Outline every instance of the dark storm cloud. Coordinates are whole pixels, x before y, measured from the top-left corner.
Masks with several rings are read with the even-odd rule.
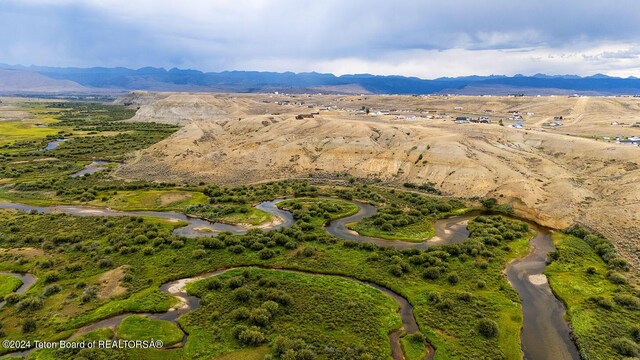
[[[481,62],[493,51],[498,56],[521,61],[523,73],[528,71],[546,55],[555,59],[576,57],[583,60],[582,71],[591,71],[589,61],[597,56],[599,66],[604,66],[602,59],[618,60],[631,58],[640,35],[640,2],[628,0],[613,1],[551,1],[547,0],[429,1],[298,0],[192,1],[147,0],[131,1],[28,0],[18,1],[0,1],[0,30],[4,34],[0,62],[72,66],[162,66],[195,67],[207,70],[235,69],[250,66],[263,70],[288,68],[295,70],[332,69],[358,72],[357,66],[376,64],[387,71],[405,73],[422,61],[431,67],[439,65],[428,61],[435,59],[447,63],[446,54],[464,54],[471,63],[477,57],[480,66],[492,66]],[[560,63],[549,63],[549,72],[557,70]],[[614,62],[606,69],[621,70]],[[416,69],[407,74],[425,75]],[[521,58],[525,52],[533,52],[528,58]],[[491,72],[502,72],[494,65]]]

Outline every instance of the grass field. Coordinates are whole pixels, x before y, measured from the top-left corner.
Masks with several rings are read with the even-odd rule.
[[[432,220],[428,219],[423,219],[413,224],[385,231],[379,227],[370,224],[369,221],[356,223],[348,224],[349,229],[356,231],[361,235],[366,236],[381,238],[389,240],[396,240],[414,242],[422,242],[430,239],[436,234],[433,225]]]
[[[61,129],[50,127],[38,127],[33,121],[22,121],[0,121],[0,134],[3,134],[0,138],[0,146],[22,141],[31,140],[43,139],[49,136],[56,135]]]
[[[150,319],[144,316],[134,315],[124,318],[117,329],[116,335],[119,339],[128,340],[157,340],[162,341],[164,346],[170,346],[181,342],[183,338],[183,333],[174,323],[167,321]]]
[[[117,210],[130,211],[157,210],[167,210],[182,211],[187,206],[197,204],[207,203],[207,197],[200,192],[192,191],[170,190],[144,190],[142,191],[123,191],[99,192],[94,201],[89,203],[93,205],[112,208]]]
[[[571,326],[578,343],[581,354],[584,359],[624,359],[623,354],[618,353],[612,345],[615,339],[626,339],[632,342],[634,328],[637,329],[640,324],[640,298],[637,297],[638,291],[625,284],[614,284],[607,276],[611,271],[600,257],[584,240],[557,232],[553,238],[559,254],[558,258],[547,267],[545,273],[554,292],[566,305]],[[638,347],[636,343],[636,355]]]
[[[368,354],[374,357],[382,357],[386,354],[390,355],[388,332],[400,326],[400,319],[396,312],[397,305],[392,299],[372,287],[353,281],[331,276],[314,275],[250,268],[229,271],[215,278],[201,281],[190,286],[188,291],[206,300],[206,305],[188,315],[181,322],[189,334],[203,332],[210,334],[214,330],[214,349],[210,354],[215,355],[232,351],[247,346],[254,346],[273,341],[281,344],[280,355],[288,353],[309,353],[319,355],[325,347],[336,348],[335,357],[347,356],[343,349],[351,349],[353,356],[358,357]],[[185,356],[190,357],[191,351],[203,345],[190,338],[185,348]],[[238,287],[230,285],[236,282],[242,283]],[[223,286],[214,290],[218,283]],[[205,353],[198,352],[199,357]]]
[[[5,296],[14,292],[22,285],[22,281],[20,279],[10,275],[0,274],[0,300]]]

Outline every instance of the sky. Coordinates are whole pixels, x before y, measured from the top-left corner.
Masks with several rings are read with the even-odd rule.
[[[590,75],[600,73],[616,76],[640,76],[640,1],[634,0],[412,0],[83,0],[0,0],[0,63],[11,64],[86,67],[98,66],[138,68],[148,66],[209,71],[238,70],[317,72],[341,74],[365,73],[433,78],[445,76],[534,74],[538,73]]]

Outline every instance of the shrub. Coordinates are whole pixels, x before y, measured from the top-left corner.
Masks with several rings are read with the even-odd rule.
[[[275,252],[273,250],[269,249],[264,249],[258,252],[259,259],[266,260],[270,259],[275,256]]]
[[[219,279],[215,278],[209,280],[205,283],[205,287],[209,290],[217,290],[221,288],[222,287],[222,283]]]
[[[237,277],[233,277],[227,280],[227,286],[232,289],[235,289],[241,287],[244,283],[244,278],[240,276],[235,276]]]
[[[615,351],[622,356],[635,357],[638,355],[638,345],[632,341],[626,338],[616,338],[611,341],[611,344]]]
[[[61,291],[61,287],[58,285],[51,285],[44,288],[44,296],[48,297]]]
[[[498,334],[498,326],[496,322],[492,320],[486,319],[482,319],[478,324],[478,329],[479,333],[485,337],[490,338],[496,337]]]
[[[450,284],[454,285],[458,283],[459,281],[459,277],[456,273],[452,273],[448,275],[447,280]]]
[[[627,261],[621,258],[614,257],[614,258],[609,259],[608,264],[611,268],[618,270],[627,271],[629,270],[629,265]]]
[[[235,290],[234,289],[233,295],[236,300],[241,302],[245,302],[249,300],[252,296],[252,291],[249,289],[245,287],[241,287]]]
[[[18,302],[16,306],[19,311],[31,311],[41,309],[43,306],[43,301],[41,298],[37,297],[28,297]]]
[[[206,251],[202,249],[197,249],[192,252],[192,258],[196,259],[200,259],[204,257],[206,255]]]
[[[16,293],[12,293],[4,297],[5,302],[9,305],[12,305],[18,303],[22,298],[22,296]]]
[[[203,237],[199,239],[198,238],[198,243],[204,247],[204,248],[211,249],[219,249],[224,248],[225,244],[220,240],[215,238],[209,237]]]
[[[97,265],[101,268],[108,268],[112,266],[112,263],[110,259],[105,258],[98,260]]]
[[[622,285],[620,284],[625,284],[628,282],[627,281],[626,277],[619,273],[615,272],[611,272],[608,277],[609,279],[612,283]]]
[[[597,269],[595,267],[591,266],[590,266],[586,269],[586,273],[589,275],[593,275],[597,273]]]
[[[239,342],[245,345],[256,346],[261,344],[267,341],[266,336],[256,327],[252,327],[242,331],[238,334],[237,338]]]
[[[411,342],[415,343],[420,344],[424,343],[426,339],[424,335],[420,332],[418,332],[411,334],[407,335],[408,340]]]
[[[59,274],[55,272],[53,272],[45,275],[44,280],[45,283],[50,283],[59,280]]]
[[[618,295],[614,296],[614,301],[620,305],[628,308],[636,310],[636,309],[640,309],[640,300],[634,296],[633,295],[625,294],[620,294],[622,295]]]
[[[431,280],[435,280],[439,278],[440,274],[440,268],[436,267],[428,267],[423,274],[423,277],[426,279]]]
[[[274,314],[279,310],[279,304],[273,301],[269,300],[263,303],[261,307],[267,310],[271,314],[273,315]]]
[[[260,326],[264,326],[268,325],[271,319],[271,314],[267,309],[261,308],[257,308],[252,310],[249,317],[249,321],[253,324]]]
[[[239,307],[237,308],[231,312],[232,317],[236,320],[238,321],[240,320],[244,320],[248,319],[250,315],[250,311],[245,307]]]
[[[245,251],[245,247],[241,245],[234,245],[229,247],[228,246],[228,250],[235,254],[239,254]]]
[[[314,255],[316,251],[314,248],[310,247],[305,247],[303,251],[301,252],[302,256],[306,257],[310,257]]]
[[[600,307],[608,310],[612,309],[614,305],[613,301],[609,298],[606,298],[602,296],[593,296],[595,297],[590,297],[588,300],[594,303]]]
[[[630,333],[633,340],[639,343],[640,343],[640,325],[636,325],[631,329]]]
[[[462,301],[468,302],[471,301],[472,297],[472,294],[468,292],[462,292],[457,294],[457,298]]]
[[[477,281],[477,284],[476,284],[479,289],[482,289],[486,287],[486,283],[482,280]]]
[[[22,332],[25,333],[29,333],[35,331],[37,327],[37,323],[32,319],[27,319],[22,325]]]

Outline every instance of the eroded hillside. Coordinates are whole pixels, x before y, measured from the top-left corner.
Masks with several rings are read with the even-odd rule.
[[[378,178],[386,182],[434,183],[445,193],[459,197],[492,196],[511,203],[519,213],[559,229],[578,221],[602,232],[615,242],[620,252],[638,268],[640,233],[640,148],[541,130],[540,123],[554,113],[563,113],[573,120],[566,127],[579,134],[581,128],[604,135],[610,130],[604,119],[591,113],[589,109],[627,109],[614,116],[630,118],[634,104],[602,99],[548,99],[557,108],[543,107],[543,99],[533,98],[528,106],[525,99],[466,97],[446,103],[449,115],[431,119],[386,114],[378,116],[358,112],[361,102],[365,107],[435,108],[431,113],[444,114],[437,103],[443,98],[428,99],[405,97],[370,97],[355,102],[353,97],[316,97],[290,99],[291,103],[277,105],[283,96],[257,95],[163,94],[138,93],[120,101],[140,104],[135,120],[179,123],[184,127],[171,137],[137,154],[118,170],[118,175],[125,178],[180,181],[185,180],[225,183],[241,183],[306,176],[310,174],[333,176],[343,174],[364,178]],[[495,109],[488,113],[502,113],[517,108],[536,108],[537,115],[532,115],[522,130],[494,124],[454,124],[452,118],[475,105],[478,112],[486,108]],[[296,115],[315,113],[313,118],[296,119]],[[455,101],[461,102],[462,109],[454,110]]]

